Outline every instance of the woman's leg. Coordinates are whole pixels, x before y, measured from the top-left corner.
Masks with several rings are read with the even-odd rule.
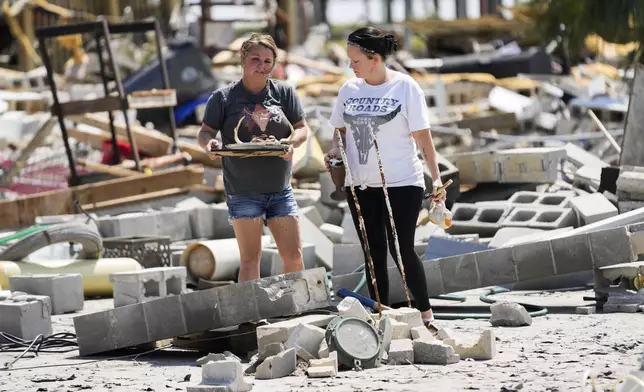
[[[424,269],[422,264],[414,248],[415,229],[421,207],[424,192],[422,188],[414,186],[407,186],[403,187],[388,187],[388,192],[398,239],[402,262],[405,272],[407,287],[414,298],[417,309],[421,311],[423,318],[430,318],[432,315]],[[394,239],[389,218],[387,216],[387,233],[389,240],[389,250],[397,265],[397,256]]]
[[[251,195],[245,196],[227,195],[227,204],[230,218],[238,244],[240,255],[240,270],[238,276],[238,282],[252,280],[260,279],[260,265],[262,249],[261,238],[264,223],[265,213],[265,207],[267,200],[266,196],[262,195]]]
[[[367,236],[367,240],[374,266],[375,274],[380,300],[383,305],[389,305],[389,287],[387,267],[387,241],[384,222],[384,200],[381,190],[376,188],[369,188],[362,190],[356,188],[355,190],[360,206],[361,213],[364,220]],[[365,242],[360,228],[356,209],[351,190],[347,188],[347,199],[352,218],[361,243]],[[371,277],[371,272],[368,263],[367,254],[363,252],[365,259],[365,270],[369,292],[372,299],[376,300],[375,290],[372,284]]]
[[[304,269],[297,205],[291,188],[281,192],[270,196],[266,212],[266,216],[269,228],[275,240],[280,255],[283,261],[283,273],[299,271]]]

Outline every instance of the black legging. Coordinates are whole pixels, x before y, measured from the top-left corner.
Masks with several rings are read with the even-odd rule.
[[[431,309],[423,265],[414,249],[414,241],[416,224],[422,205],[424,189],[416,186],[404,186],[402,187],[388,187],[388,193],[398,237],[402,261],[405,271],[406,280],[408,288],[415,301],[416,308],[422,312]],[[355,189],[364,221],[371,255],[373,261],[380,300],[383,305],[389,305],[389,288],[387,258],[387,246],[394,260],[397,260],[397,256],[390,221],[382,188],[374,188],[368,187],[363,190],[357,187]],[[346,188],[347,198],[352,217],[361,242],[364,241],[359,225],[351,190]],[[371,298],[375,300],[375,291],[372,284],[370,271],[365,253],[365,268],[368,287]]]

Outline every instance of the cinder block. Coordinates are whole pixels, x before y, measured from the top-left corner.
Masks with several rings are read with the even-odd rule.
[[[149,213],[127,213],[116,216],[106,216],[99,218],[97,222],[100,233],[104,238],[117,237],[134,237],[144,235],[157,236],[161,234],[157,231],[157,216]]]
[[[148,335],[151,340],[161,340],[170,337],[182,336],[188,334],[180,296],[170,296],[151,301],[143,302],[143,310],[148,331]]]
[[[481,287],[491,286],[501,284],[513,283],[518,281],[518,274],[516,264],[513,257],[512,248],[500,248],[500,249],[478,252],[473,254],[476,260],[480,277],[480,281]]]
[[[480,278],[474,253],[466,254],[439,259],[439,264],[441,273],[443,280],[443,285],[444,289],[447,293],[463,291],[480,287]]]
[[[204,207],[193,208],[189,210],[189,219],[193,238],[204,239],[217,239],[234,238],[234,229],[227,219],[229,218],[227,205],[223,203],[213,205],[209,205]]]
[[[431,341],[415,340],[413,343],[413,355],[416,363],[423,364],[429,364],[444,365],[456,363],[460,361],[460,356],[456,354],[453,347],[440,341]]]
[[[445,157],[453,162],[460,172],[460,179],[462,183],[472,184],[489,182],[520,183],[553,183],[557,180],[559,164],[566,157],[565,148],[524,148],[496,151],[485,151],[457,154]]]
[[[258,298],[256,297],[255,286],[252,280],[235,284],[219,287],[217,288],[217,292],[219,308],[219,316],[223,325],[238,325],[242,323],[260,319],[260,315],[258,305]],[[278,298],[284,298],[279,295]]]
[[[578,272],[589,271],[593,270],[593,257],[591,253],[591,249],[587,234],[580,234],[573,236],[550,240],[551,244],[555,263],[555,268],[558,275]]]
[[[623,226],[610,229],[592,232],[588,234],[592,252],[591,252],[594,265],[594,268],[599,268],[615,264],[631,262],[637,261],[637,256],[634,251],[630,239],[630,235],[626,226]]]
[[[513,207],[524,207],[537,208],[541,207],[548,208],[556,207],[560,208],[564,208],[568,207],[572,196],[567,193],[548,193],[524,191],[518,191],[506,202]]]
[[[414,363],[414,351],[413,344],[411,339],[396,339],[391,341],[391,342],[388,354],[388,358],[387,365],[406,365]]]
[[[263,246],[262,251],[262,256],[260,264],[260,277],[266,277],[283,274],[283,261],[278,251],[276,243],[268,243]],[[316,261],[315,246],[313,243],[303,242],[302,247],[303,260],[305,269],[311,269],[316,267]]]
[[[518,245],[512,248],[513,256],[517,269],[519,281],[524,281],[548,277],[556,275],[554,260],[550,241],[543,241],[539,242]]]
[[[446,230],[450,234],[470,234],[475,233],[485,237],[492,237],[500,227],[505,218],[510,212],[511,208],[507,206],[491,207],[482,205],[459,203],[455,203],[452,209],[452,226]]]
[[[342,275],[351,273],[364,264],[364,253],[361,244],[357,243],[353,244],[341,243],[343,244],[334,244],[333,253],[334,266],[333,275]]]
[[[572,198],[570,202],[572,207],[576,212],[578,214],[581,225],[585,225],[618,215],[618,210],[602,193],[593,193]]]
[[[472,344],[468,344],[460,342],[455,339],[446,339],[442,342],[453,347],[456,354],[462,359],[487,360],[492,359],[497,355],[496,340],[493,329],[487,329],[481,333],[477,341],[473,342]]]
[[[501,226],[506,227],[526,227],[545,230],[552,230],[573,225],[576,220],[574,212],[571,208],[520,208],[518,207],[513,209],[507,217],[501,222]]]
[[[452,155],[445,157],[449,160],[458,168],[461,183],[468,184],[474,184],[486,182],[498,182],[501,177],[500,168],[494,151],[480,151],[476,152],[471,152]]]
[[[285,344],[286,349],[294,348],[298,357],[299,357],[306,361],[317,358],[317,356],[321,342],[325,339],[325,330],[321,328],[308,324],[299,324],[291,333]]]
[[[301,215],[299,220],[300,226],[301,240],[315,245],[315,252],[318,265],[323,266],[329,270],[333,270],[333,242],[312,222],[305,216]]]
[[[264,278],[251,282],[254,286],[254,297],[256,298],[261,318],[272,318],[298,314],[330,306],[330,297],[329,282],[324,268],[315,268],[296,272]],[[225,286],[218,289],[223,290],[230,286]],[[220,291],[219,298],[220,304],[222,300]]]
[[[627,193],[644,194],[644,172],[632,171],[621,171],[617,180],[616,185],[618,191],[626,192]]]
[[[187,386],[187,392],[206,392],[219,391],[242,392],[249,392],[252,388],[252,383],[247,382],[244,378],[242,366],[239,361],[230,359],[220,361],[207,363],[202,368],[202,382],[196,386]]]
[[[17,294],[9,297],[0,297],[0,332],[4,332],[19,338],[26,340],[33,340],[39,335],[46,337],[52,335],[52,326],[51,315],[52,305],[49,297],[45,296],[26,294]]]
[[[342,242],[343,233],[343,229],[342,227],[326,223],[320,226],[320,230],[335,244],[338,244]]]
[[[142,303],[138,303],[108,310],[110,317],[110,334],[114,348],[121,348],[130,347],[158,340],[149,336],[146,320]],[[165,337],[170,338],[171,336]]]
[[[116,307],[139,303],[156,298],[165,297],[169,295],[177,295],[185,292],[186,284],[186,276],[187,272],[185,267],[159,267],[130,272],[112,273],[109,278],[113,285],[114,299],[114,306]]]
[[[9,290],[50,297],[52,307],[52,314],[56,315],[66,313],[82,310],[84,305],[84,295],[82,277],[80,274],[53,274],[51,275],[21,275],[11,276],[9,279]]]
[[[498,152],[498,160],[500,168],[500,182],[529,183],[554,183],[558,178],[560,162],[565,159],[566,153],[564,148],[523,148],[508,150],[502,150]]]
[[[584,315],[595,314],[596,312],[596,306],[579,306],[577,307],[576,308],[576,314]]]
[[[190,220],[190,211],[184,210],[167,210],[150,213],[156,217],[156,232],[162,236],[169,236],[172,241],[180,241],[193,239],[192,227]]]
[[[274,356],[271,356],[265,359],[257,368],[255,376],[256,379],[274,379],[288,376],[296,370],[297,364],[296,351],[295,347],[284,351]]]
[[[187,293],[180,295],[183,315],[186,327],[187,333],[195,333],[223,327],[223,324],[219,316],[218,288],[211,289],[201,290]]]
[[[305,216],[313,223],[318,227],[322,226],[325,222],[325,221],[315,205],[314,206],[310,206],[303,208],[300,209],[300,213],[304,216]]]
[[[623,200],[619,200],[621,201],[618,201],[618,210],[620,214],[623,214],[634,211],[644,208],[644,201]]]

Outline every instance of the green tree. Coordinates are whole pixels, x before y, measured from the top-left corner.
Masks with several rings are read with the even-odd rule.
[[[534,26],[544,38],[551,39],[561,36],[565,37],[568,54],[576,55],[583,52],[586,37],[591,34],[596,34],[606,41],[614,43],[620,43],[636,42],[640,43],[640,52],[644,42],[644,0],[532,0],[523,13],[535,22]]]

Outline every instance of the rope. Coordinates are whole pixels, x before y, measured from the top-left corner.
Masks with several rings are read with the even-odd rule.
[[[361,211],[359,202],[356,194],[352,176],[349,166],[342,135],[339,129],[336,129],[338,143],[342,158],[345,163],[344,165],[351,193],[355,206],[358,217],[359,227],[362,234],[363,241],[361,241],[363,249],[367,257],[367,260],[371,275],[371,281],[374,288],[378,309],[379,318],[382,318],[382,305],[380,300],[373,262],[370,252],[367,235],[363,217]]]
[[[370,124],[368,128],[374,143],[383,189],[384,196],[388,212],[390,223],[392,229],[393,239],[395,247],[398,266],[400,270],[401,274],[404,291],[408,306],[411,308],[411,302],[406,281],[406,276],[400,250],[398,237],[388,194],[387,185],[378,144],[377,139]]]

